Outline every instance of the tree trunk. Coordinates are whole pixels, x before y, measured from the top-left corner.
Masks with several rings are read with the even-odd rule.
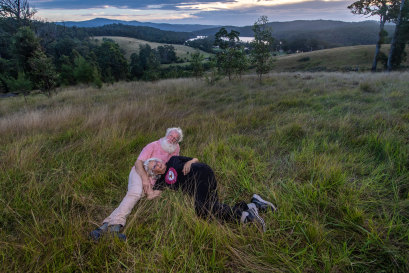
[[[389,73],[392,69],[392,58],[396,47],[398,31],[401,24],[402,18],[402,13],[404,5],[405,0],[402,0],[401,2],[400,9],[396,25],[393,38],[392,39],[390,50],[387,62],[387,70]]]
[[[20,0],[17,0],[17,12],[16,10],[17,14],[17,21],[20,25],[21,13],[21,5]]]
[[[374,57],[371,71],[374,72],[376,72],[377,65],[379,52],[380,52],[381,45],[383,41],[382,34],[383,36],[384,27],[386,20],[386,16],[382,16],[381,18],[379,36],[378,41],[376,45],[376,48]]]

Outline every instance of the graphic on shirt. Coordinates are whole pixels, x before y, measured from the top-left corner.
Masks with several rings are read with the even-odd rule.
[[[166,175],[165,176],[165,181],[166,183],[171,185],[175,183],[176,183],[177,179],[177,173],[176,171],[172,166],[168,171]]]

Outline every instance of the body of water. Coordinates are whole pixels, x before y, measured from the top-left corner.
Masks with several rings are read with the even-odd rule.
[[[243,42],[248,43],[253,41],[254,39],[254,37],[245,37],[239,36],[240,41]],[[186,40],[189,41],[193,41],[195,40],[207,38],[207,36],[197,36],[197,37]]]

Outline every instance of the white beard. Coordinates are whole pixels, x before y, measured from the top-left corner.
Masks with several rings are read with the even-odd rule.
[[[163,150],[170,154],[174,152],[177,149],[178,145],[179,144],[172,144],[168,142],[166,138],[161,138],[160,141],[161,146]]]

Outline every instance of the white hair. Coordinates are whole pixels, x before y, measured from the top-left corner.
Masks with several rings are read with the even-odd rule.
[[[143,164],[144,168],[148,175],[149,176],[155,179],[157,179],[161,176],[156,174],[152,171],[154,170],[149,169],[149,163],[152,161],[158,162],[162,162],[162,163],[164,162],[160,159],[158,158],[150,158],[145,161],[144,162]]]
[[[176,131],[179,135],[178,143],[182,141],[183,139],[183,133],[181,128],[179,127],[171,127],[173,128],[169,128],[167,129],[165,137],[167,137],[172,131]]]
[[[176,143],[174,144],[169,142],[166,137],[159,139],[160,143],[160,144],[163,150],[170,154],[172,154],[178,147],[179,146],[178,143]]]

